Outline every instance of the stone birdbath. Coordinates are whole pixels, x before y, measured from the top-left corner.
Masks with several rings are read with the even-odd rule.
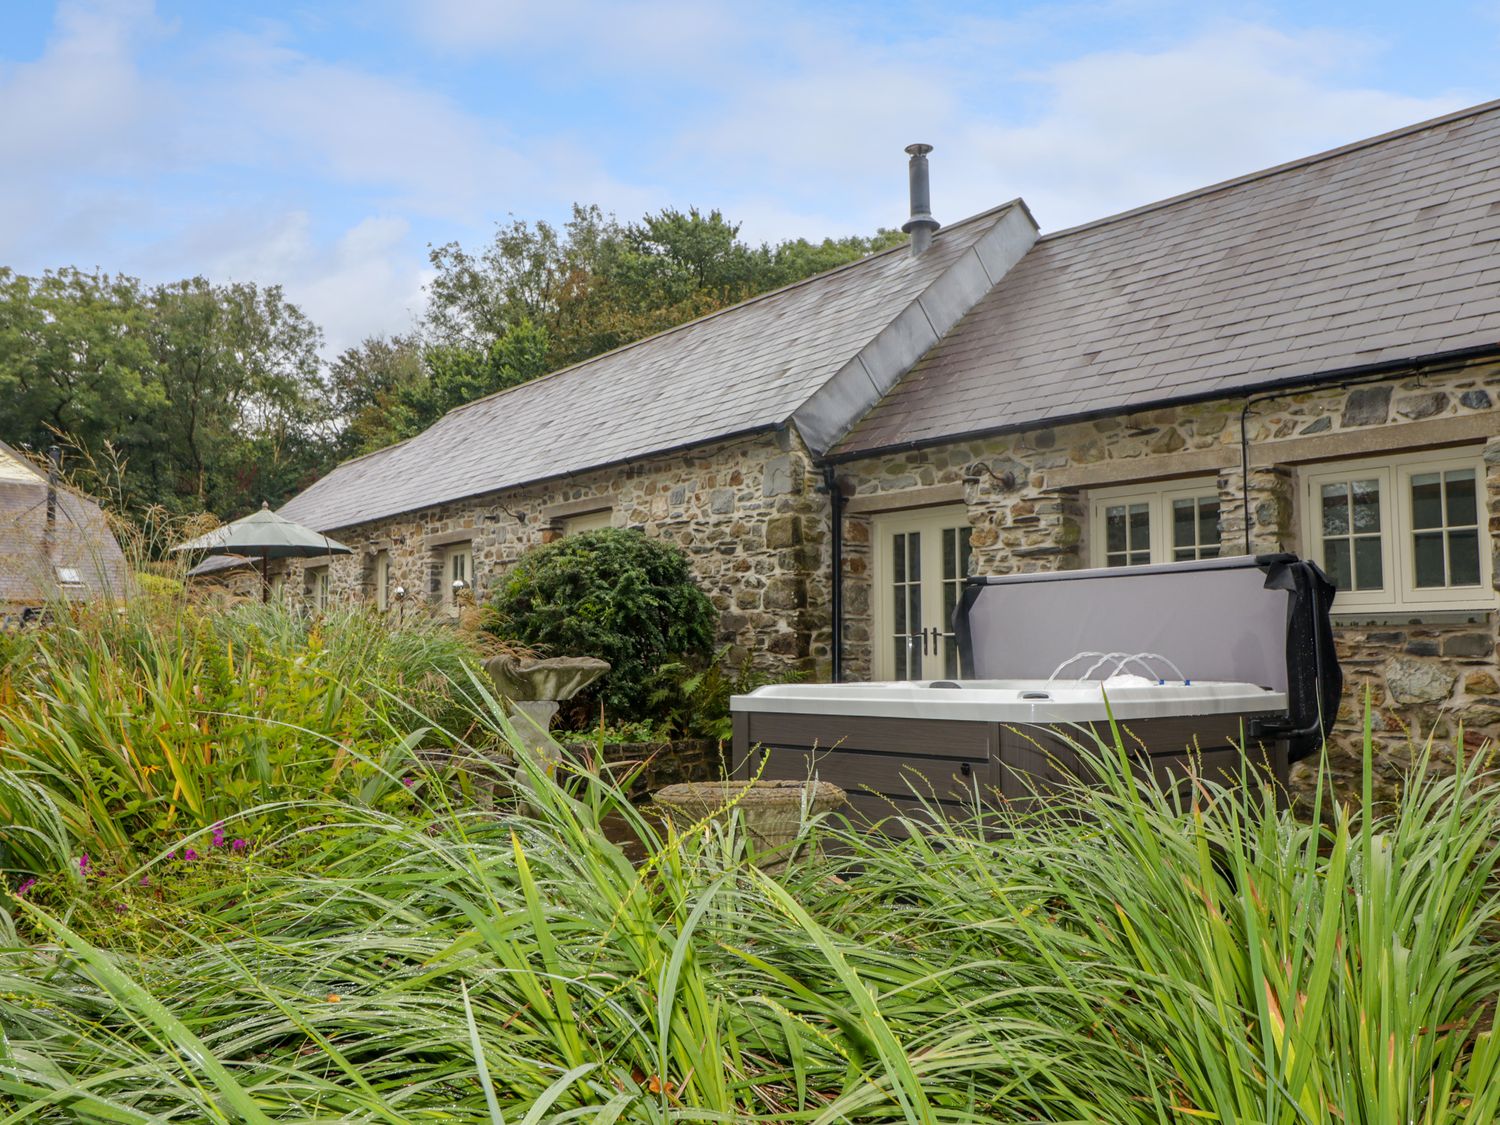
[[[497,692],[507,705],[508,715],[520,735],[540,746],[547,745],[546,733],[562,702],[569,699],[611,669],[609,662],[591,657],[558,657],[535,659],[523,659],[508,655],[498,655],[485,662],[484,667],[491,677]]]
[[[759,866],[770,871],[782,869],[791,858],[789,850],[806,819],[835,810],[847,803],[846,791],[830,783],[817,781],[776,780],[724,781],[683,783],[665,787],[654,795],[655,804],[681,829],[709,818],[723,823],[739,811]]]

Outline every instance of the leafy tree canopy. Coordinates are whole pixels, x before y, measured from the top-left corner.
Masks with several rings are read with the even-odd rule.
[[[31,278],[0,268],[0,435],[37,451],[58,443],[72,449],[71,468],[82,484],[128,511],[159,504],[175,511],[241,512],[257,506],[262,498],[279,500],[326,464],[332,430],[319,354],[322,333],[278,289],[246,283],[216,285],[202,278],[148,288],[134,278],[64,269]]]

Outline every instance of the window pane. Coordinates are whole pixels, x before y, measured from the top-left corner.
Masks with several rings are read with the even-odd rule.
[[[920,533],[912,532],[907,535],[908,557],[907,571],[910,577],[910,581],[915,582],[921,580],[921,570]]]
[[[1192,547],[1178,547],[1173,550],[1173,561],[1190,561],[1195,559],[1197,554],[1196,549]]]
[[[893,582],[899,584],[906,582],[905,557],[905,535],[897,534],[892,537]]]
[[[1147,504],[1131,504],[1129,513],[1130,547],[1133,552],[1146,552],[1147,558],[1138,561],[1148,562],[1150,543],[1149,508]]]
[[[905,637],[899,635],[894,638],[894,648],[893,675],[896,680],[903,680],[907,678],[907,646]]]
[[[921,607],[921,588],[917,585],[911,585],[907,587],[909,609],[907,619],[910,625],[909,631],[914,634],[919,633],[923,627]]]
[[[1327,573],[1339,591],[1352,589],[1349,541],[1345,539],[1331,539],[1324,542],[1324,562]]]
[[[1442,492],[1442,474],[1434,473],[1413,474],[1410,481],[1411,493],[1413,527],[1420,529],[1443,527]]]
[[[1454,586],[1477,586],[1480,582],[1480,555],[1477,529],[1449,532],[1448,543],[1449,585]]]
[[[1381,555],[1381,540],[1377,537],[1370,536],[1357,538],[1354,547],[1356,589],[1363,590],[1379,589],[1383,587],[1383,561]]]
[[[1218,498],[1203,498],[1199,500],[1198,515],[1199,520],[1198,541],[1203,549],[1201,553],[1202,557],[1217,557],[1220,540],[1219,523],[1220,507]]]
[[[960,560],[959,577],[966,577],[969,573],[972,554],[972,547],[970,541],[970,528],[966,527],[959,529],[960,541]]]
[[[1107,507],[1105,512],[1106,532],[1106,551],[1111,554],[1122,552],[1126,549],[1126,511],[1123,505]]]
[[[942,570],[944,579],[950,579],[955,577],[957,558],[956,542],[958,529],[948,528],[942,530]]]
[[[1414,535],[1415,586],[1428,588],[1445,586],[1444,537],[1441,532],[1427,532]]]
[[[1324,536],[1344,535],[1349,532],[1347,486],[1343,484],[1324,484],[1321,489],[1322,501],[1322,528]]]
[[[1174,550],[1187,547],[1194,547],[1196,543],[1197,513],[1197,500],[1180,498],[1172,500],[1172,539]]]
[[[1471,470],[1450,471],[1446,475],[1447,513],[1446,525],[1451,527],[1477,525],[1477,518],[1475,472]]]
[[[895,585],[893,595],[894,618],[893,625],[893,631],[899,637],[907,632],[906,603],[906,587],[902,585]]]
[[[1379,501],[1379,480],[1355,481],[1351,483],[1352,502],[1353,530],[1357,532],[1378,532],[1381,528]]]

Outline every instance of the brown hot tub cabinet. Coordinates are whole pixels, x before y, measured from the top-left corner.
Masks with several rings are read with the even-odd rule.
[[[780,779],[817,777],[848,790],[853,813],[867,819],[921,814],[923,801],[958,813],[971,809],[976,798],[1030,802],[1084,770],[1072,743],[1112,742],[1108,718],[1113,713],[1137,773],[1166,786],[1190,784],[1190,774],[1233,784],[1246,771],[1284,783],[1288,764],[1318,748],[1337,709],[1341,683],[1328,617],[1334,588],[1314,565],[1285,554],[1136,567],[969,579],[954,620],[964,678],[954,681],[770,686],[733,699],[735,774]]]

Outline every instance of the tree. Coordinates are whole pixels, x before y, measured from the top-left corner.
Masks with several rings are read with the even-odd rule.
[[[0,433],[38,450],[57,441],[73,449],[72,468],[79,483],[131,513],[158,504],[178,513],[208,509],[224,516],[241,514],[265,499],[278,502],[325,468],[332,445],[331,417],[319,359],[320,332],[278,289],[245,283],[222,286],[199,277],[146,290],[136,279],[65,269],[30,278],[0,270]]]

